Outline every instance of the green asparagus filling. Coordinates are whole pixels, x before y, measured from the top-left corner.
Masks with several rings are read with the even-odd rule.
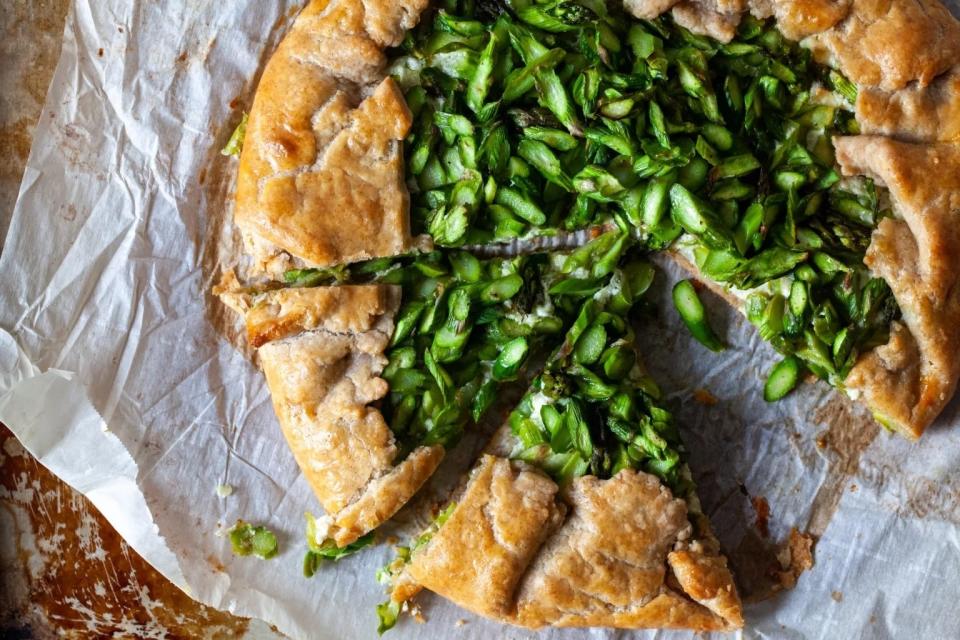
[[[668,17],[640,22],[601,0],[446,0],[426,15],[397,50],[390,71],[405,89],[415,123],[405,145],[414,229],[431,234],[438,246],[450,247],[553,234],[620,221],[651,251],[673,246],[688,256],[709,279],[752,294],[746,302],[749,317],[781,353],[796,356],[805,368],[839,386],[860,353],[886,340],[889,323],[900,313],[885,282],[871,277],[862,262],[870,235],[885,212],[870,180],[847,184],[835,171],[831,135],[858,132],[851,108],[857,88],[839,74],[812,62],[810,52],[785,39],[771,23],[745,17],[733,42],[721,44],[678,27]]]
[[[686,495],[691,487],[682,474],[682,445],[670,413],[659,405],[660,391],[639,365],[635,347],[630,311],[652,281],[653,270],[645,261],[631,261],[616,271],[608,284],[595,296],[585,302],[562,344],[548,360],[547,366],[509,417],[508,422],[520,444],[512,457],[538,466],[562,484],[587,473],[604,479],[626,468],[639,469],[658,476],[679,495]]]
[[[726,348],[714,332],[706,316],[706,311],[696,291],[696,286],[693,281],[688,279],[678,282],[673,289],[672,294],[674,305],[687,328],[695,338],[710,350],[718,352]]]
[[[532,355],[549,353],[576,319],[582,301],[594,295],[612,279],[624,253],[632,243],[625,229],[612,229],[571,252],[548,255],[544,253],[482,259],[464,250],[449,250],[368,262],[346,267],[287,271],[287,284],[307,286],[345,282],[373,282],[399,285],[402,289],[402,304],[395,317],[395,327],[382,376],[391,389],[380,408],[398,441],[401,459],[419,445],[438,444],[448,448],[457,442],[467,425],[481,421],[504,383],[515,381]],[[626,288],[619,297],[632,299],[632,292]],[[652,278],[652,270],[646,266],[642,277]]]
[[[390,383],[390,392],[382,410],[398,439],[407,449],[422,444],[440,444],[447,447],[458,440],[466,424],[479,421],[494,401],[500,384],[515,379],[531,352],[549,336],[564,331],[563,314],[556,312],[542,282],[547,263],[545,255],[537,255],[481,260],[466,252],[436,253],[409,259],[381,280],[403,286],[403,304],[397,315],[396,326],[383,376]]]
[[[333,540],[322,538],[318,533],[317,523],[315,518],[309,511],[306,515],[306,537],[308,549],[303,559],[303,571],[304,577],[311,578],[325,562],[330,561],[336,562],[345,557],[352,555],[373,544],[375,539],[375,532],[372,531],[343,547],[338,547]]]

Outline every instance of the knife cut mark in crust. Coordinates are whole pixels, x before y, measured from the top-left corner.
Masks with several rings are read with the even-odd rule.
[[[379,375],[387,361],[383,354],[393,332],[393,317],[399,303],[399,288],[382,285],[278,289],[244,301],[250,343],[260,346],[258,351],[278,419],[288,444],[313,491],[333,521],[329,534],[341,547],[368,532],[393,515],[431,475],[443,456],[442,446],[417,448],[397,466],[393,465],[398,452],[393,435],[380,412],[371,405],[388,393],[387,384]]]

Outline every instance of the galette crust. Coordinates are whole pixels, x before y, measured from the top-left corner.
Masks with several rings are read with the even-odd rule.
[[[913,433],[909,427],[914,409],[921,394],[921,355],[916,341],[908,328],[899,321],[891,326],[890,336],[886,344],[877,347],[861,357],[845,381],[848,388],[862,392],[866,403],[879,421],[903,432],[911,438],[919,437],[920,433]]]
[[[317,329],[323,329],[332,333],[361,333],[373,329],[379,317],[392,312],[393,300],[398,294],[393,290],[385,287],[348,285],[333,287],[295,287],[275,290],[253,300],[245,316],[248,341],[252,347],[259,347],[266,343]]]
[[[856,105],[856,114],[862,133],[884,135],[910,142],[949,142],[960,143],[960,65],[953,67],[926,87],[914,83],[898,91],[890,92],[875,88],[863,88],[858,94]]]
[[[789,39],[799,41],[809,36],[825,32],[848,16],[853,0],[624,0],[624,7],[632,16],[642,19],[651,20],[669,11],[676,23],[697,34],[709,36],[722,42],[729,42],[734,36],[744,14],[748,11],[755,16],[762,19],[774,17],[781,32]]]
[[[888,282],[903,314],[903,327],[894,327],[890,342],[857,363],[845,382],[849,388],[861,390],[882,421],[913,437],[919,437],[955,393],[960,371],[960,254],[960,144],[912,144],[874,136],[835,138],[837,160],[846,175],[863,174],[888,187],[896,218],[883,219],[874,233],[864,261],[872,272]]]
[[[404,2],[341,0],[328,7],[326,0],[314,0],[304,9],[266,66],[251,109],[238,174],[235,221],[254,260],[252,272],[276,278],[289,268],[308,266],[321,267],[407,252],[416,245],[409,232],[409,198],[404,179],[402,141],[411,127],[411,116],[399,88],[390,78],[384,79],[385,48],[398,44],[405,30],[414,25],[428,0],[409,0]]]
[[[390,431],[379,412],[367,405],[383,397],[388,391],[387,382],[377,376],[386,363],[383,352],[389,340],[390,323],[384,323],[379,327],[356,333],[340,334],[321,329],[266,343],[259,348],[260,359],[278,418],[297,461],[327,512],[340,511],[370,482],[390,468],[397,451]]]
[[[545,538],[561,522],[565,508],[555,500],[558,486],[541,473],[493,456],[484,456],[473,473],[465,492],[451,516],[435,535],[427,546],[415,554],[407,571],[416,582],[477,614],[497,619],[509,618],[513,609],[513,595],[530,562]]]
[[[736,29],[739,24],[743,8],[734,4],[731,10],[723,6],[724,0],[683,0],[672,8],[671,15],[677,24],[695,33],[709,36],[721,42],[730,42],[736,34]]]
[[[813,36],[804,43],[816,52],[827,53],[827,61],[831,62],[852,81],[861,86],[876,87],[890,91],[902,89],[913,81],[923,87],[960,60],[960,24],[938,0],[854,0],[847,18],[825,32]]]
[[[368,484],[355,500],[345,508],[335,513],[331,530],[329,534],[338,546],[343,547],[366,533],[375,529],[388,520],[413,497],[427,479],[433,475],[443,458],[446,451],[440,446],[422,446],[413,450],[400,464],[393,467],[385,474]]]
[[[675,498],[654,475],[625,469],[607,481],[590,476],[574,479],[562,495],[570,507],[570,516],[547,541],[525,577],[518,594],[517,623],[527,627],[558,626],[602,626],[624,628],[680,628],[705,631],[738,628],[743,624],[738,596],[725,560],[720,556],[704,557],[702,545],[689,540],[692,533],[685,502]],[[669,572],[676,572],[676,563],[692,591],[680,592],[668,585]],[[714,613],[708,605],[724,599],[721,615]]]
[[[743,626],[742,604],[732,581],[726,558],[710,549],[710,545],[697,541],[688,548],[671,552],[667,557],[667,561],[684,593],[695,601],[735,627]]]
[[[395,466],[398,449],[393,435],[380,412],[372,405],[386,394],[389,386],[379,375],[386,363],[384,352],[393,333],[393,317],[399,305],[400,288],[386,285],[361,285],[357,286],[278,289],[257,295],[235,294],[234,305],[244,309],[250,342],[257,347],[278,421],[298,465],[331,520],[328,533],[341,547],[383,523],[405,504],[435,470],[444,454],[442,447],[420,447]]]
[[[560,531],[550,538],[525,580],[519,595],[518,618],[525,626],[538,627],[552,623],[567,626],[591,626],[596,619],[622,615],[630,609],[641,609],[665,588],[667,554],[678,540],[688,538],[691,532],[684,501],[673,498],[668,489],[652,476],[622,473],[610,481],[589,477],[574,479],[564,497],[572,503],[571,515]]]
[[[750,0],[750,13],[759,18],[774,17],[781,32],[789,39],[799,41],[809,36],[827,31],[846,17],[849,13],[853,0]]]
[[[427,545],[416,552],[393,597],[399,600],[413,595],[419,584],[478,614],[531,629],[546,626],[601,626],[627,628],[674,628],[712,630],[739,628],[743,623],[740,603],[726,560],[712,550],[713,545],[691,539],[692,529],[684,501],[674,498],[658,479],[646,473],[626,470],[605,481],[590,476],[576,479],[561,493],[555,483],[539,471],[500,457],[485,455],[481,461],[451,517]],[[678,591],[668,583],[684,585],[685,592]]]
[[[729,42],[735,36],[737,27],[746,8],[746,0],[624,0],[624,8],[632,15],[640,19],[652,20],[669,10],[676,23],[694,33],[711,37],[722,42]]]
[[[626,11],[638,19],[649,20],[653,20],[669,10],[680,1],[678,0],[624,0],[623,4]]]

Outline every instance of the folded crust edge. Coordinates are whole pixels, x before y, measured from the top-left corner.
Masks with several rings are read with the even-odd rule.
[[[563,490],[539,470],[505,458],[485,454],[475,469],[452,515],[427,544],[415,553],[391,596],[396,601],[408,599],[423,586],[469,610],[498,621],[529,628],[601,626],[623,628],[672,628],[704,631],[737,629],[743,626],[742,606],[731,573],[710,532],[693,531],[685,501],[675,498],[656,476],[626,469],[607,481],[588,476],[576,479]],[[523,493],[528,500],[495,500],[497,482],[501,495]],[[538,489],[518,491],[521,486]],[[497,581],[488,579],[495,572]]]

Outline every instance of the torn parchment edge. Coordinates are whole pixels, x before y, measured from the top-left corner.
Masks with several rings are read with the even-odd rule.
[[[51,369],[43,373],[32,363],[11,334],[0,328],[0,418],[32,456],[72,488],[89,499],[110,524],[135,551],[176,586],[192,597],[196,597],[187,582],[176,557],[160,533],[143,493],[137,483],[138,467],[127,448],[116,435],[109,431],[105,422],[90,400],[84,387],[70,372]],[[85,455],[96,456],[97,464],[77,465],[75,460]]]

